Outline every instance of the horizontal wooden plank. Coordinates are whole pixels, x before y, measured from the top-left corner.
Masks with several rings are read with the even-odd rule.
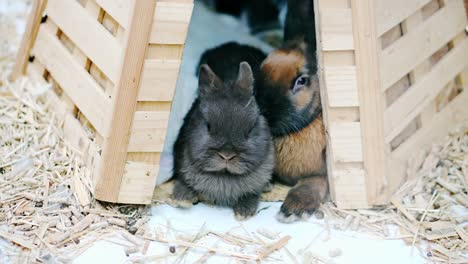
[[[355,66],[333,67],[329,67],[325,66],[324,72],[326,87],[327,92],[328,96],[329,105],[332,107],[352,107],[359,106],[358,93],[357,89],[356,68]]]
[[[462,31],[466,24],[466,15],[463,9],[463,2],[459,1],[448,1],[446,6],[439,11],[416,28],[404,36],[382,51],[380,59],[380,68],[382,87],[383,91],[387,89],[396,82],[428,58]]]
[[[461,42],[447,54],[419,81],[417,82],[396,101],[384,111],[384,119],[385,141],[389,143],[434,99],[445,85],[455,78],[455,76],[468,66],[468,38],[466,38]]]
[[[376,20],[377,34],[380,36],[403,21],[404,20],[430,2],[432,0],[391,0],[393,1],[385,0],[375,0],[376,10]]]
[[[109,125],[109,120],[110,101],[99,86],[83,67],[76,62],[73,57],[52,32],[49,32],[45,27],[41,27],[38,34],[35,45],[33,49],[33,54],[50,73],[54,79],[64,91],[74,102],[80,110],[102,136],[108,135]]]
[[[150,204],[156,183],[157,175],[159,171],[159,165],[155,164],[150,164],[135,162],[127,162],[125,166],[122,182],[119,193],[117,203],[136,204]]]
[[[353,50],[346,50],[344,51],[330,51],[322,52],[323,58],[323,65],[326,66],[355,66],[355,54]]]
[[[75,0],[48,0],[46,11],[47,14],[54,22],[93,63],[97,65],[108,78],[115,83],[118,78],[121,53],[122,49],[116,38],[112,35]]]
[[[184,45],[178,44],[151,44],[147,47],[146,52],[145,58],[148,59],[171,60],[181,60],[182,58],[183,51],[184,47]]]
[[[357,107],[337,107],[335,108],[328,108],[328,114],[327,112],[329,122],[359,122],[360,118],[359,108]]]
[[[175,89],[181,62],[180,60],[150,60],[146,59],[144,63],[142,75],[141,77],[138,97],[138,101],[172,101],[175,91]]]
[[[367,197],[366,176],[365,172],[363,168],[358,168],[351,165],[347,169],[347,165],[346,163],[340,164],[339,168],[333,168],[332,176],[334,184],[335,192],[335,201],[337,205],[340,209],[354,209],[358,208],[360,209],[369,207]]]
[[[350,3],[349,0],[319,0],[318,3],[320,11],[325,8],[348,8],[350,7]]]
[[[128,152],[160,152],[163,150],[170,112],[163,112],[137,111],[135,113],[131,133],[130,140],[128,148]]]
[[[333,157],[334,162],[363,162],[362,145],[361,130],[361,126],[360,122],[332,122],[329,127],[328,131],[330,136],[330,145],[332,149]]]
[[[130,11],[132,6],[133,1],[131,0],[114,0],[110,1],[102,0],[95,0],[98,5],[107,13],[114,19],[119,23],[119,25],[125,29],[128,28],[129,24]]]
[[[350,8],[344,9],[331,9],[322,9],[321,16],[321,37],[322,47],[324,51],[347,50],[353,50],[354,48],[353,34],[352,21],[352,13]]]
[[[188,30],[193,8],[193,3],[189,2],[164,2],[158,1],[156,5],[153,24],[149,42],[155,44],[184,44]]]

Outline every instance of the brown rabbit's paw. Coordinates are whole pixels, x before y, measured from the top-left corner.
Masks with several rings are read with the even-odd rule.
[[[319,194],[315,192],[310,192],[310,189],[304,187],[306,186],[299,186],[294,188],[289,191],[287,196],[280,209],[280,211],[277,216],[278,221],[285,223],[289,223],[297,221],[304,221],[310,218],[314,212],[318,209],[320,205],[321,199]]]

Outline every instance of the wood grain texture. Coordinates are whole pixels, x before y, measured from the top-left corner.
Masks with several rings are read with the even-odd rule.
[[[97,4],[101,7],[111,16],[118,22],[120,26],[126,29],[129,25],[130,10],[132,6],[132,0],[111,0],[113,1],[105,0],[95,0]]]
[[[328,8],[326,9],[321,9],[321,13],[320,16],[322,28],[321,27],[322,34],[321,39],[323,51],[350,50],[354,50],[353,34],[351,10],[350,8],[344,9],[336,9]]]
[[[45,27],[40,27],[32,52],[41,63],[47,69],[63,90],[68,95],[101,135],[105,136],[109,134],[110,130],[109,126],[110,108],[110,101],[99,86],[83,67],[74,59],[72,54],[63,46],[54,33]]]
[[[368,199],[368,203],[373,205],[384,204],[388,199],[387,180],[385,176],[386,171],[383,120],[383,106],[384,100],[383,95],[380,91],[380,79],[378,51],[378,38],[376,28],[375,0],[351,0],[351,5],[353,12],[353,24],[355,47],[357,74],[357,80],[359,93],[360,111],[360,117],[362,140],[362,149],[364,161],[364,167],[366,174],[366,183]]]
[[[125,164],[125,168],[121,187],[119,191],[118,197],[117,201],[124,201],[129,204],[151,204],[152,195],[156,184],[157,175],[159,170],[159,165],[139,162],[128,162]]]
[[[395,26],[414,13],[419,10],[425,5],[432,0],[391,0],[393,1],[385,0],[375,0],[375,5],[376,13],[377,33],[379,37]]]
[[[141,78],[138,99],[140,101],[172,101],[174,95],[181,62],[180,60],[170,60],[150,59],[145,60],[145,61]]]
[[[418,82],[417,82],[393,104],[385,110],[384,114],[385,126],[385,141],[389,142],[399,134],[421,111],[425,107],[434,99],[442,88],[459,74],[463,70],[468,66],[468,40],[466,38],[453,49]]]
[[[380,71],[382,84],[381,88],[385,90],[411,71],[456,36],[459,32],[463,30],[466,25],[466,21],[462,2],[457,0],[448,1],[447,5],[425,21],[422,25],[407,34],[382,51],[380,59]]]
[[[130,139],[128,148],[128,152],[162,152],[163,149],[170,112],[168,111],[163,112],[153,111],[137,111],[134,116]]]
[[[28,18],[26,26],[17,55],[17,57],[10,76],[11,79],[16,79],[21,75],[25,73],[26,66],[28,62],[30,51],[35,41],[36,36],[39,28],[42,17],[43,12],[47,3],[47,0],[35,0],[32,4],[31,10]]]
[[[91,16],[79,3],[74,0],[48,0],[46,11],[48,15],[57,25],[82,51],[93,63],[97,65],[102,72],[112,81],[116,84],[119,74],[119,64],[122,51],[121,47],[116,38],[101,25],[96,18]]]
[[[359,106],[356,75],[356,66],[334,66],[336,67],[331,66],[329,67],[325,67],[325,72],[324,70],[326,84],[330,107],[355,107]]]
[[[184,44],[188,30],[190,20],[192,15],[193,3],[189,1],[177,2],[173,2],[157,1],[155,13],[150,38],[150,43],[157,44]]]
[[[333,150],[333,161],[342,163],[347,162],[363,162],[363,157],[362,146],[363,144],[362,139],[361,126],[360,122],[331,122],[329,127],[330,145]]]
[[[148,0],[146,1],[135,1],[131,13],[131,21],[125,39],[122,59],[119,65],[120,69],[120,78],[117,83],[113,98],[112,116],[111,121],[112,126],[110,135],[105,140],[102,153],[102,162],[106,165],[101,167],[101,171],[100,176],[97,182],[95,194],[97,199],[110,202],[126,202],[119,199],[119,195],[125,170],[128,146],[132,122],[137,104],[137,97],[141,71],[143,67],[146,49],[148,42],[150,32],[156,3],[155,0]]]
[[[373,206],[368,203],[366,184],[366,173],[363,168],[361,162],[356,164],[347,164],[339,165],[334,169],[333,180],[335,182],[336,202],[337,207],[341,209],[345,209],[368,208]]]
[[[322,110],[322,115],[326,138],[326,164],[328,176],[330,196],[336,201],[335,183],[333,176],[334,171],[332,165],[333,165],[332,154],[333,156],[332,149],[330,146],[330,140],[328,131],[329,127],[328,104],[328,99],[326,90],[326,86],[324,74],[324,54],[322,44],[322,24],[321,26],[322,20],[320,15],[322,6],[325,0],[314,0],[315,21],[316,29],[317,51],[317,55],[318,69],[317,74],[319,79],[319,83],[321,88],[320,91]]]

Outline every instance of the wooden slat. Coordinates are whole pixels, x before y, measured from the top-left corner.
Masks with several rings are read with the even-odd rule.
[[[365,172],[362,167],[350,165],[346,164],[342,164],[338,168],[334,168],[332,177],[334,178],[336,195],[335,196],[335,201],[338,208],[342,209],[346,209],[367,208],[373,206],[368,204],[367,197],[366,180],[366,176]]]
[[[159,166],[154,164],[150,164],[133,162],[127,162],[125,165],[125,172],[122,183],[118,198],[118,201],[122,203],[133,204],[150,204],[156,183],[157,175],[159,171]]]
[[[377,26],[377,32],[378,36],[382,35],[389,30],[420,9],[432,0],[375,0],[376,12]]]
[[[119,73],[120,78],[115,88],[112,104],[111,132],[104,142],[102,153],[102,162],[106,165],[101,167],[101,171],[100,176],[97,182],[95,194],[97,199],[110,202],[119,202],[119,194],[124,177],[124,172],[128,146],[132,122],[137,104],[137,99],[140,77],[144,62],[144,59],[154,13],[155,5],[155,0],[148,0],[144,1],[135,1],[131,13],[131,21],[125,37],[124,53],[122,59],[119,63]]]
[[[170,112],[162,112],[137,111],[135,114],[128,148],[128,152],[162,152],[164,144],[166,132],[168,125],[169,116]]]
[[[397,189],[402,180],[405,176],[406,165],[408,160],[418,153],[416,150],[420,150],[424,148],[429,148],[432,144],[437,143],[450,133],[450,131],[460,125],[468,122],[468,109],[467,105],[468,99],[468,90],[466,89],[455,98],[443,109],[434,115],[430,123],[419,129],[414,135],[392,152],[389,158],[389,168],[393,168],[389,172],[390,186],[390,190],[393,191]]]
[[[183,51],[184,47],[184,45],[176,44],[172,45],[168,44],[152,44],[148,46],[146,54],[146,59],[172,60],[181,60],[182,58]]]
[[[363,162],[362,143],[361,126],[359,122],[332,122],[330,126],[328,131],[330,136],[330,145],[333,151],[333,157],[334,162]]]
[[[328,51],[324,52],[322,48],[322,53],[324,63],[323,65],[328,67],[333,66],[355,66],[355,55],[353,50],[339,51]]]
[[[418,82],[415,84],[393,104],[384,111],[385,129],[385,141],[388,143],[404,129],[421,111],[427,105],[437,96],[438,92],[468,65],[468,39],[465,38],[462,42],[453,49]]]
[[[91,123],[101,135],[106,136],[109,132],[110,101],[98,85],[85,70],[73,57],[68,51],[60,42],[54,34],[48,31],[45,27],[41,27],[38,34],[35,45],[33,49],[33,53],[39,61],[43,64],[65,92],[74,102],[80,110],[88,119]]]
[[[330,8],[350,8],[350,5],[349,0],[319,0],[319,2],[314,4],[317,6],[316,10],[320,10],[320,13],[323,9]],[[316,16],[316,18],[318,17],[320,16]]]
[[[339,107],[335,108],[328,108],[328,117],[330,122],[359,122],[360,117],[359,108],[357,107]]]
[[[138,97],[138,101],[172,101],[178,77],[181,60],[145,60],[142,73]]]
[[[23,35],[21,43],[18,51],[16,60],[11,73],[10,78],[13,79],[17,78],[24,73],[29,57],[31,49],[35,40],[42,16],[44,10],[46,5],[46,0],[35,0],[32,4],[31,10],[28,18],[25,31]]]
[[[318,69],[317,74],[319,79],[320,87],[321,87],[320,92],[322,108],[322,114],[323,122],[326,133],[327,140],[326,155],[326,164],[328,176],[328,180],[330,193],[330,195],[334,200],[336,194],[335,190],[335,186],[334,179],[331,175],[333,174],[333,168],[334,162],[332,158],[333,156],[328,130],[329,130],[328,101],[325,82],[324,73],[324,55],[321,38],[322,38],[322,24],[320,15],[322,7],[324,0],[314,0],[315,22],[315,27],[317,39],[317,55]]]
[[[131,6],[132,4],[132,0],[111,0],[113,1],[105,0],[95,0],[97,4],[102,7],[105,11],[107,13],[118,22],[120,26],[124,28],[128,28],[129,19]]]
[[[456,36],[466,25],[466,21],[462,1],[448,1],[447,6],[445,6],[416,29],[404,36],[382,51],[380,59],[380,70],[382,82],[382,89],[385,90],[404,76]]]
[[[359,92],[360,117],[362,140],[362,149],[364,161],[364,168],[366,172],[366,183],[369,205],[381,204],[385,202],[388,195],[386,192],[387,181],[385,175],[385,149],[384,140],[383,117],[384,100],[383,95],[380,91],[379,61],[378,54],[379,41],[376,32],[376,25],[375,2],[372,0],[351,0],[351,4],[353,12],[353,23],[357,73],[357,80]]]
[[[157,3],[149,42],[155,44],[184,44],[188,30],[189,24],[191,17],[193,7],[193,3],[189,2],[166,2],[158,1]]]
[[[322,47],[324,51],[347,50],[353,50],[354,48],[351,9],[322,9],[320,14],[322,29],[321,27],[322,35],[321,39],[322,43]]]
[[[356,66],[344,66],[342,67],[326,67],[324,72],[325,76],[326,88],[328,94],[329,104],[332,107],[352,107],[359,106],[358,97],[356,74]]]
[[[118,78],[119,64],[122,50],[117,40],[94,18],[75,0],[48,0],[46,11],[48,15],[67,36],[88,56],[90,60],[100,68],[111,81],[116,82]]]

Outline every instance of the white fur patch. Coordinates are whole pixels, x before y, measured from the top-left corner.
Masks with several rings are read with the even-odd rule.
[[[284,212],[279,211],[276,217],[279,222],[284,223],[291,223],[299,221],[307,221],[311,216],[312,215],[306,212],[305,212],[299,216],[295,214],[291,214],[290,216],[285,216]]]

